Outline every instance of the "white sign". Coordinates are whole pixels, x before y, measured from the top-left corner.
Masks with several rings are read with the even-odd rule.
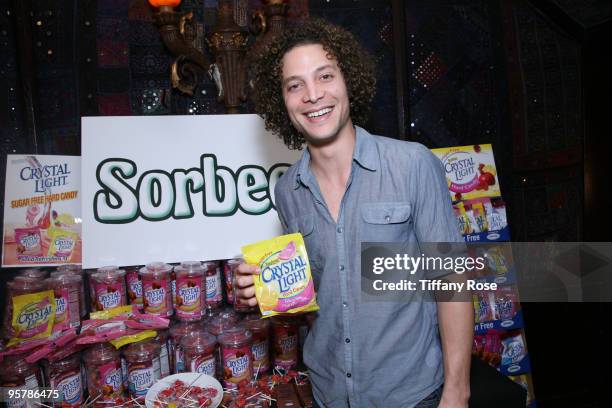
[[[273,237],[283,233],[274,206],[274,186],[284,171],[299,158],[301,152],[289,150],[277,137],[265,131],[262,119],[255,115],[207,115],[203,116],[92,117],[82,118],[82,160],[83,268],[92,268],[107,265],[138,265],[154,261],[177,262],[188,260],[206,260],[227,259],[239,254],[242,245]]]
[[[81,163],[79,157],[71,156],[27,155],[7,155],[5,187],[2,267],[23,266],[44,266],[67,263],[81,263],[80,186]]]

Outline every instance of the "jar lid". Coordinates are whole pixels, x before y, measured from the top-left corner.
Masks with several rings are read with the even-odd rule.
[[[135,266],[128,266],[123,268],[126,270],[126,273],[138,273],[142,266],[137,266],[137,265]]]
[[[218,267],[217,262],[205,261],[207,262],[202,262],[202,267],[205,269],[203,270],[212,271],[216,271],[217,265]]]
[[[45,279],[47,283],[57,283],[62,284],[79,283],[83,280],[81,275],[76,274],[68,272],[57,271],[51,273],[49,278]]]
[[[116,266],[106,266],[97,269],[97,271],[91,273],[91,277],[95,279],[115,279],[123,277],[125,274],[125,270],[120,269]]]
[[[38,268],[26,268],[28,269],[21,270],[18,274],[18,276],[29,277],[39,279],[43,279],[49,276],[49,272]]]
[[[201,318],[200,321],[179,321],[172,325],[169,330],[169,335],[173,338],[181,337],[188,333],[202,328],[201,323]]]
[[[63,265],[59,265],[56,272],[61,272],[77,274],[82,274],[83,271],[80,265],[72,264],[65,264]]]
[[[232,269],[236,266],[240,264],[244,263],[244,259],[241,257],[237,257],[230,259],[226,260],[226,262]]]
[[[174,271],[178,276],[178,274],[185,275],[202,275],[205,270],[202,266],[201,262],[197,261],[185,261],[179,265],[174,267]]]
[[[218,317],[225,320],[229,320],[235,322],[239,321],[240,319],[240,315],[232,308],[234,307],[225,307],[217,309],[213,313],[213,317]]]
[[[222,333],[236,326],[236,321],[229,319],[225,319],[217,315],[218,316],[211,317],[207,323],[207,328],[210,333],[216,336],[218,336]]]
[[[269,329],[270,323],[269,319],[263,319],[259,313],[250,313],[244,318],[243,323],[248,330],[257,331],[261,331]]]
[[[271,320],[272,325],[289,327],[298,326],[299,322],[297,318],[289,316],[275,316],[270,318]]]
[[[146,361],[152,359],[155,355],[160,353],[161,346],[159,342],[154,339],[149,339],[134,343],[129,344],[123,352],[125,358],[129,361]]]
[[[28,276],[15,276],[13,280],[7,283],[7,287],[12,290],[18,289],[28,291],[41,291],[45,290],[45,286],[44,281],[40,278],[36,278]]]
[[[80,364],[80,353],[75,350],[68,354],[64,353],[54,353],[48,356],[47,357],[47,361],[52,364],[56,366],[64,367],[79,366]]]
[[[252,340],[252,333],[248,330],[244,328],[239,326],[235,326],[226,330],[218,336],[218,341],[223,345],[237,345],[247,343]]]
[[[197,348],[206,349],[214,346],[217,342],[216,337],[207,332],[203,330],[193,332],[189,333],[182,337],[180,342],[181,346],[185,349],[193,348]]]
[[[145,266],[140,269],[140,273],[143,274],[149,275],[153,275],[161,273],[162,274],[170,272],[172,270],[172,266],[163,262],[151,262],[153,263],[149,263]]]
[[[120,353],[115,347],[107,343],[98,343],[88,348],[84,353],[84,361],[87,362],[103,362],[113,360],[119,358]]]

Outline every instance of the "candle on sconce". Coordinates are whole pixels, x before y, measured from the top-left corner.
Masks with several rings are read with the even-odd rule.
[[[181,0],[148,0],[149,4],[154,7],[160,9],[160,12],[165,12],[172,11],[174,7],[176,7],[181,4]]]

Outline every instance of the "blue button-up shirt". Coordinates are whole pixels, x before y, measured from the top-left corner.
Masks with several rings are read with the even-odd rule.
[[[361,242],[462,242],[456,227],[449,195],[441,162],[423,145],[373,135],[356,126],[356,139],[350,176],[341,203],[337,223],[331,216],[310,166],[310,156],[307,148],[299,161],[288,169],[278,182],[275,191],[276,208],[286,232],[301,232],[304,237],[312,269],[320,309],[304,345],[303,356],[310,373],[314,397],[322,407],[412,407],[443,384],[443,368],[435,302],[413,302],[363,301],[361,290],[360,258]]]

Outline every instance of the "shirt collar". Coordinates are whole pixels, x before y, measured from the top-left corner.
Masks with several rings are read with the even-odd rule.
[[[371,171],[375,171],[379,169],[380,162],[375,137],[359,126],[355,126],[356,132],[356,140],[353,155],[353,160],[363,168]],[[306,148],[303,153],[298,164],[298,169],[295,180],[294,189],[296,189],[302,184],[308,187],[312,180],[313,174],[309,167],[310,161],[310,154],[308,149]]]

